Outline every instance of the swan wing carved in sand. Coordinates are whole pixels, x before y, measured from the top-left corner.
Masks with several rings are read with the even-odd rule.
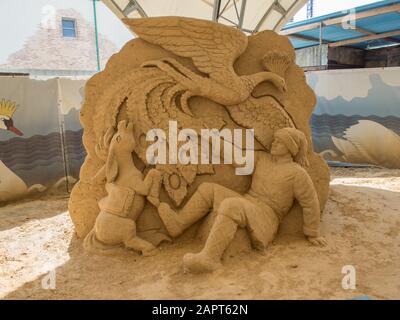
[[[153,44],[158,45],[175,54],[182,57],[191,58],[194,64],[200,72],[209,76],[202,76],[188,69],[174,59],[170,58],[147,62],[143,65],[148,67],[155,66],[165,71],[190,91],[185,98],[195,95],[205,97],[223,105],[232,105],[240,103],[246,100],[257,85],[264,81],[271,81],[279,90],[286,91],[286,81],[279,75],[273,72],[265,71],[250,75],[238,76],[233,69],[233,63],[247,48],[247,36],[238,30],[213,22],[181,17],[154,17],[156,18],[124,19],[125,24],[142,39]]]

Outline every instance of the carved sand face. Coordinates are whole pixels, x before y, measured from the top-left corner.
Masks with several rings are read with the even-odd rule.
[[[114,135],[111,143],[115,151],[131,152],[134,151],[134,150],[136,146],[136,142],[133,135],[133,124],[132,122],[128,122],[124,120],[118,123],[118,127],[117,131]]]
[[[279,138],[275,138],[272,144],[270,153],[275,156],[282,156],[286,155],[290,152],[286,146]]]

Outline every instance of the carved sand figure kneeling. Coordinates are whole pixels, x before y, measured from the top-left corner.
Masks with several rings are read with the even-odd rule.
[[[217,214],[209,235],[202,251],[196,254],[188,253],[183,257],[183,265],[185,270],[193,272],[201,272],[212,271],[221,265],[221,258],[225,250],[233,239],[238,227],[247,229],[252,245],[255,249],[264,250],[274,238],[278,230],[279,224],[292,207],[295,199],[299,202],[303,209],[303,232],[311,243],[317,245],[326,245],[326,240],[320,236],[320,204],[314,186],[311,179],[303,167],[309,165],[306,157],[307,151],[307,140],[302,132],[293,128],[284,128],[276,131],[270,153],[263,151],[255,151],[255,168],[250,189],[246,194],[242,195],[220,185],[212,183],[202,183],[184,207],[176,213],[167,203],[161,203],[158,208],[159,214],[169,233],[173,237],[179,236],[184,230],[209,213],[212,208]]]
[[[100,212],[96,219],[94,227],[85,239],[84,245],[86,249],[107,249],[111,247],[123,245],[128,248],[135,250],[145,255],[153,255],[155,247],[151,243],[136,236],[136,220],[141,213],[144,207],[146,199],[154,204],[158,204],[158,200],[161,183],[161,175],[159,171],[151,169],[144,180],[142,172],[135,167],[132,157],[132,153],[135,149],[136,143],[133,134],[133,124],[121,120],[118,124],[118,129],[116,133],[110,128],[103,139],[107,140],[97,148],[98,154],[104,153],[108,152],[105,165],[96,176],[105,176],[107,180],[106,186],[107,196],[99,201]],[[110,149],[100,150],[104,145]]]

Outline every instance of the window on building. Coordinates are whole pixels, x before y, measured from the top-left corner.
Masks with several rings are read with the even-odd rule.
[[[62,29],[63,37],[77,38],[76,37],[76,20],[74,19],[62,18]]]

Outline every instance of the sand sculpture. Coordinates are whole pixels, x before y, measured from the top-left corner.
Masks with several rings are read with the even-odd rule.
[[[138,237],[136,233],[136,220],[143,210],[145,202],[145,197],[154,204],[158,205],[159,192],[161,181],[161,176],[160,172],[154,169],[150,170],[144,180],[142,172],[138,170],[134,164],[131,156],[134,151],[136,146],[136,142],[133,136],[133,123],[128,123],[124,120],[118,123],[118,130],[114,134],[111,127],[106,133],[103,139],[97,147],[97,153],[101,158],[105,159],[105,164],[102,169],[98,172],[99,179],[106,178],[106,186],[107,196],[99,201],[100,212],[96,219],[94,227],[85,238],[85,247],[88,249],[96,249],[105,250],[116,245],[123,245],[145,255],[151,254],[155,247],[149,242]]]
[[[187,228],[213,210],[217,212],[215,219],[203,250],[197,254],[185,254],[184,259],[184,268],[189,271],[198,272],[211,271],[218,268],[222,255],[234,237],[238,227],[246,228],[254,248],[264,250],[275,237],[279,224],[292,206],[295,199],[299,201],[303,209],[303,231],[311,243],[323,245],[327,242],[319,235],[320,210],[318,198],[310,177],[302,167],[308,165],[306,154],[307,142],[303,133],[295,128],[282,128],[275,132],[270,154],[264,151],[258,151],[255,156],[256,167],[252,177],[252,182],[248,192],[242,195],[218,184],[208,183],[202,183],[183,208],[176,213],[167,203],[162,202],[158,207],[159,214],[169,233],[172,237],[177,237]]]
[[[315,95],[306,83],[303,71],[294,62],[294,51],[288,39],[271,31],[265,31],[248,37],[238,30],[209,21],[178,17],[160,17],[123,20],[140,37],[127,43],[121,51],[110,59],[104,71],[91,78],[86,85],[85,101],[81,111],[81,121],[84,128],[83,141],[88,155],[80,171],[80,180],[72,191],[69,209],[78,237],[85,238],[86,247],[109,247],[124,245],[147,254],[164,241],[173,241],[187,228],[207,238],[206,245],[200,254],[184,256],[184,267],[191,271],[210,271],[220,265],[220,258],[239,229],[245,229],[255,249],[264,249],[276,234],[280,222],[287,213],[303,214],[303,231],[313,244],[325,244],[319,233],[320,213],[326,202],[329,190],[329,170],[323,159],[312,150],[309,120],[316,101]],[[210,128],[217,130],[254,129],[255,143],[251,149],[255,156],[254,173],[249,175],[235,175],[235,164],[190,162],[184,164],[179,162],[153,165],[145,154],[151,145],[147,134],[158,128],[168,133],[172,120],[178,129],[189,128],[194,134]],[[120,129],[135,142],[120,156],[113,155],[113,141],[118,139]],[[169,134],[157,142],[166,144],[168,155],[177,147],[185,147],[185,141],[174,141]],[[116,179],[110,178],[111,158],[125,159],[117,165],[122,167]],[[129,245],[129,239],[140,239],[146,246]],[[128,209],[128,203],[134,203],[137,195],[141,206]],[[246,144],[237,145],[233,141],[233,149],[247,150]],[[107,216],[114,221],[100,226],[103,216]],[[127,178],[137,170],[146,177]],[[129,219],[121,224],[114,219]],[[108,239],[102,238],[101,232],[106,232]]]

